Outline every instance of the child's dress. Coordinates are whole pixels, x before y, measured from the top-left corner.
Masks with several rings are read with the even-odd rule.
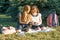
[[[37,25],[41,25],[43,23],[38,21],[40,21],[41,17],[41,13],[39,13],[35,16],[32,15],[31,18],[32,16],[32,21],[35,22],[39,22]]]
[[[33,22],[37,23],[39,24],[35,24],[35,26],[33,23],[32,28],[34,29],[38,27],[42,27],[43,26],[42,23],[41,13],[39,13],[35,16],[31,15],[32,21]],[[40,21],[41,19],[41,23]],[[38,23],[38,22],[39,22],[40,23]]]

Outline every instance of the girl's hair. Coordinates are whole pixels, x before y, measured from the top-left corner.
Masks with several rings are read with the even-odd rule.
[[[25,5],[25,6],[23,10],[21,20],[22,22],[26,22],[27,18],[26,13],[27,15],[30,11],[30,6],[29,5]],[[29,11],[29,12],[28,13],[28,11]]]
[[[37,13],[39,13],[39,10],[37,6],[35,5],[33,5],[31,9],[32,10],[34,10],[35,7],[37,9]]]

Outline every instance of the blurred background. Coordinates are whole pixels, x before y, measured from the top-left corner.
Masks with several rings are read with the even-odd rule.
[[[37,5],[41,13],[42,14],[43,22],[46,25],[46,19],[48,15],[50,14],[51,12],[56,11],[56,13],[58,15],[59,23],[60,23],[60,0],[0,0],[0,26],[15,26],[16,27],[17,26],[17,21],[18,21],[18,13],[22,12],[22,10],[23,8],[27,3],[29,5],[32,6],[32,5]],[[59,25],[60,25],[60,24]]]

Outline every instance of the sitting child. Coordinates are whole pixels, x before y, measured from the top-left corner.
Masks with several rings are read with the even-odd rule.
[[[19,14],[19,22],[18,23],[16,32],[20,32],[19,29],[23,31],[27,31],[29,27],[28,23],[27,19],[28,21],[28,17],[27,16],[29,15],[30,11],[30,5],[25,5],[23,9],[22,15],[20,16]]]
[[[30,18],[31,16],[31,21],[32,27],[33,29],[44,30],[47,28],[43,26],[42,23],[41,13],[39,13],[39,11],[37,7],[38,6],[32,6],[31,10],[31,14]]]

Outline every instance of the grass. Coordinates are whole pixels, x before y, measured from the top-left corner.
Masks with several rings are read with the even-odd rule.
[[[11,16],[3,15],[5,14],[0,14],[0,18],[11,18]]]
[[[40,32],[36,34],[26,34],[25,36],[17,35],[16,33],[7,35],[1,34],[0,35],[0,40],[60,40],[60,27],[56,27],[56,31],[49,32],[45,32],[44,34],[44,32]],[[16,27],[17,23],[18,22],[14,22],[10,19],[12,18],[4,15],[1,16],[0,14],[0,29],[4,26],[12,26]]]
[[[60,40],[60,27],[58,27],[57,26],[56,31],[48,32],[44,32],[46,33],[42,32],[35,34],[26,34],[25,36],[17,35],[16,34],[16,33],[8,35],[6,35],[0,34],[0,40]]]
[[[3,14],[0,14],[0,26],[9,26],[7,25],[12,26],[16,26],[16,22],[13,21],[11,17],[12,16],[7,16]]]
[[[0,14],[0,31],[1,33],[1,28],[4,26],[8,27],[11,26],[16,27],[17,26],[17,22],[14,22],[11,17],[12,16],[7,16],[3,14]]]

